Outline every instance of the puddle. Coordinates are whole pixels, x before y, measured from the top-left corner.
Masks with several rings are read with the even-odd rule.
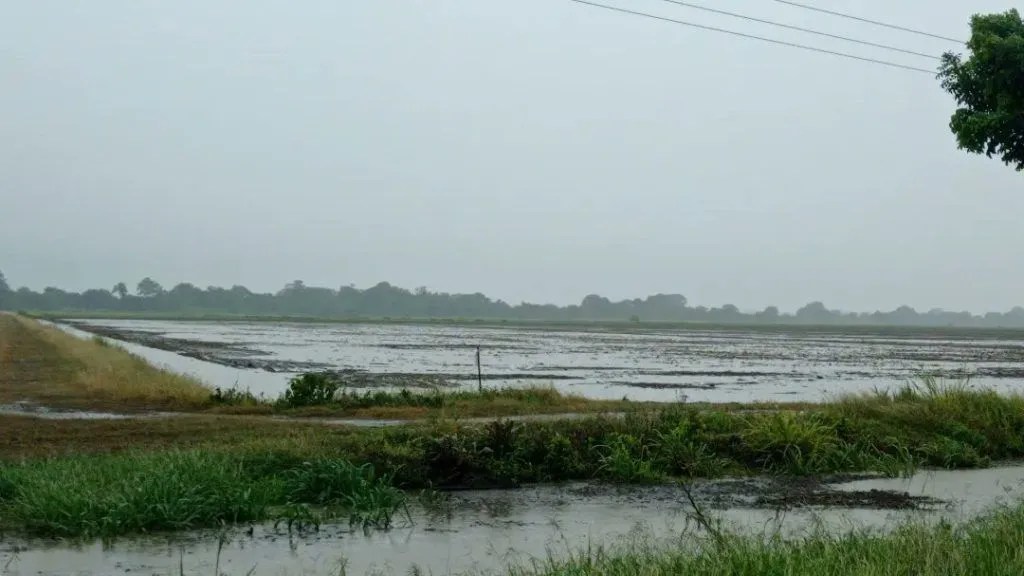
[[[26,401],[9,404],[0,404],[0,415],[27,416],[50,420],[117,420],[147,418],[156,418],[174,416],[170,413],[137,413],[131,414],[89,411],[69,410],[58,410]]]
[[[584,548],[622,544],[632,538],[678,542],[699,534],[687,514],[692,510],[681,490],[671,487],[629,488],[589,484],[574,484],[559,486],[541,486],[509,491],[469,491],[452,493],[447,504],[430,510],[413,507],[413,523],[385,532],[364,533],[344,525],[324,525],[318,532],[299,536],[265,525],[228,530],[220,556],[220,570],[228,574],[337,574],[339,562],[345,562],[347,574],[408,574],[414,565],[431,574],[458,574],[474,570],[499,574],[506,565]],[[826,493],[891,489],[911,497],[942,499],[941,503],[910,510],[844,509],[811,506],[784,511],[756,506],[757,498],[779,490],[772,479],[729,480],[694,484],[693,496],[729,529],[753,536],[801,537],[819,529],[839,533],[854,529],[887,530],[908,521],[963,521],[993,507],[1012,503],[1023,494],[1024,467],[1006,467],[971,471],[926,471],[907,479],[848,479],[818,487]],[[9,575],[178,575],[180,562],[186,574],[211,575],[217,562],[219,532],[207,531],[178,535],[125,539],[106,546],[98,541],[77,545],[58,542],[4,540],[0,545],[0,568],[9,562]]]

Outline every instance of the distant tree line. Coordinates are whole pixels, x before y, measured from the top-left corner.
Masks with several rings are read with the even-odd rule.
[[[242,286],[201,288],[189,283],[181,283],[168,290],[149,277],[137,283],[133,291],[122,281],[108,289],[92,289],[77,293],[49,286],[39,293],[23,287],[13,291],[0,271],[0,309],[48,312],[104,312],[289,316],[306,316],[330,318],[443,318],[572,321],[696,322],[750,324],[869,325],[992,327],[1024,327],[1024,308],[1016,307],[1005,313],[991,312],[983,315],[934,309],[923,313],[904,305],[890,312],[848,313],[828,309],[822,302],[813,302],[792,313],[781,313],[774,305],[755,313],[744,313],[731,303],[720,307],[690,306],[684,296],[677,294],[655,294],[642,299],[616,301],[597,295],[588,295],[577,305],[560,306],[525,303],[514,305],[479,294],[455,294],[432,292],[422,287],[411,291],[382,282],[365,290],[346,285],[337,289],[307,286],[301,281],[293,281],[275,293],[256,293]]]

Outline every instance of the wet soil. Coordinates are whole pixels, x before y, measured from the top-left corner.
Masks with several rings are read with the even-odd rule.
[[[390,372],[372,372],[360,369],[343,369],[339,370],[316,371],[326,376],[343,388],[421,388],[425,389],[458,387],[464,382],[478,380],[478,375],[470,373],[428,373]],[[576,380],[580,377],[557,374],[541,374],[501,373],[503,374],[483,374],[479,379],[485,381],[505,381],[542,379],[549,380]]]
[[[775,476],[718,481],[705,481],[694,485],[692,493],[698,504],[703,501],[715,508],[734,508],[738,507],[777,510],[789,510],[806,507],[825,507],[835,509],[852,508],[874,510],[916,510],[943,502],[927,496],[912,495],[905,491],[872,489],[868,490],[838,490],[834,486],[854,480],[863,480],[880,478],[876,475],[860,475],[816,477]]]
[[[239,369],[259,370],[270,372],[296,373],[329,368],[330,364],[308,361],[295,361],[267,358],[268,352],[247,345],[243,342],[229,343],[192,339],[170,338],[158,332],[135,330],[82,322],[66,321],[62,323],[77,329],[99,336],[175,353],[190,358]]]
[[[877,479],[881,476],[864,475],[858,476],[815,478],[783,477],[775,478],[771,481],[779,487],[774,490],[769,490],[757,496],[754,504],[759,507],[788,510],[804,507],[850,508],[880,510],[917,510],[924,506],[932,506],[945,503],[935,498],[919,495],[915,496],[903,491],[875,489],[863,490],[836,490],[832,486],[854,480]]]
[[[483,379],[497,386],[517,386],[530,381],[593,399],[679,402],[681,392],[692,402],[822,402],[840,395],[896,388],[925,373],[952,380],[972,375],[974,385],[1014,391],[1024,379],[1024,341],[1018,333],[941,332],[941,337],[922,331],[836,329],[811,333],[793,328],[764,331],[733,329],[568,330],[514,327],[354,324],[239,323],[109,320],[73,321],[75,327],[158,351],[174,353],[183,363],[200,361],[221,371],[192,366],[187,368],[220,388],[241,387],[272,398],[283,392],[292,373],[334,369],[345,387],[356,389],[397,388],[476,387],[475,349],[482,347]]]

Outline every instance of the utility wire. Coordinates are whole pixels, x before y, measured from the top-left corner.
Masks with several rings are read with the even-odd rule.
[[[930,75],[935,75],[936,71],[917,67],[840,52],[796,43],[738,32],[731,30],[698,24],[690,22],[598,3],[585,0],[569,0],[577,3],[617,12],[639,16],[710,31],[718,32],[735,36],[758,40],[775,44],[847,58]]]
[[[741,14],[677,0],[661,0],[665,2],[695,9],[774,26],[854,43],[936,60],[942,60],[938,56],[892,46],[829,33],[770,20],[761,19]]]
[[[774,0],[774,1],[796,7],[836,16],[874,25],[937,39],[948,41],[960,44],[967,44],[962,40],[940,35],[874,20],[834,11],[789,0]]]

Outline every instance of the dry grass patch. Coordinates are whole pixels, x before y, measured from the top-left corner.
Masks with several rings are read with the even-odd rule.
[[[0,400],[7,402],[27,400],[55,407],[127,410],[151,409],[182,410],[202,408],[210,403],[211,390],[194,378],[159,369],[118,347],[109,345],[100,339],[84,340],[32,320],[6,314],[0,316]]]

